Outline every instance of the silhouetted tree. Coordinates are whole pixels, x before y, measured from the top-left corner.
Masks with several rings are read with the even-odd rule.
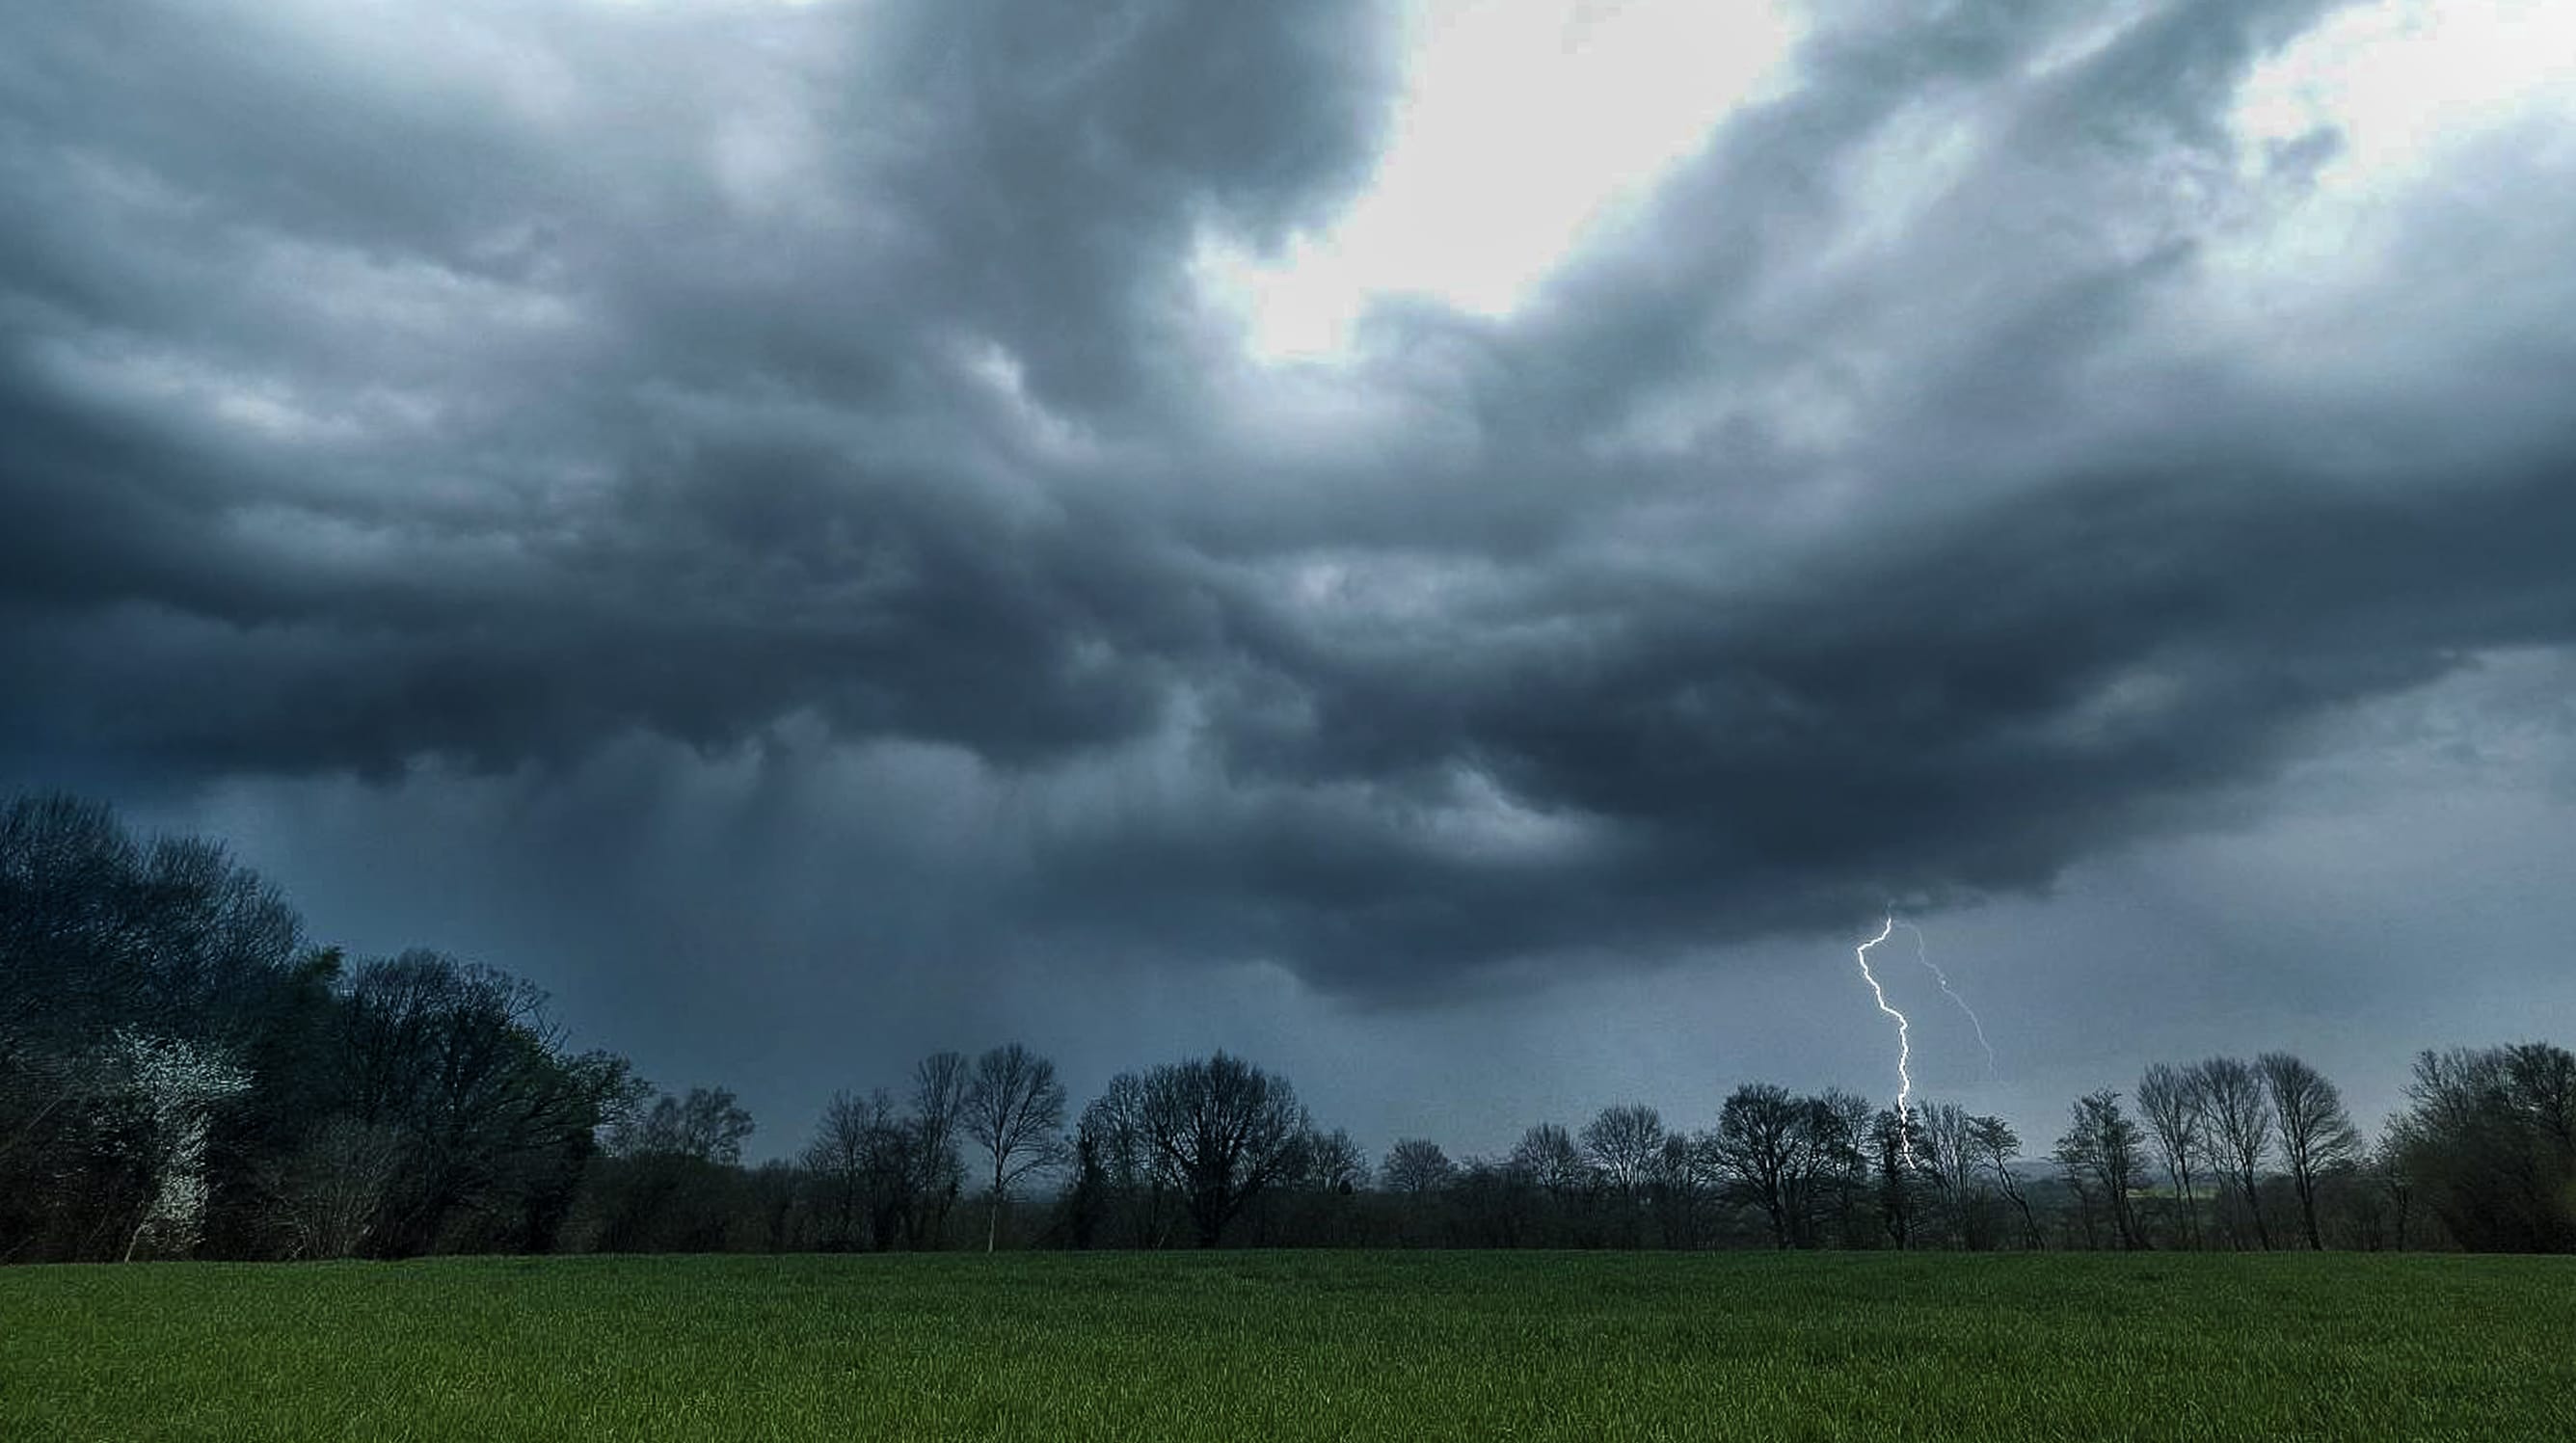
[[[2391,1246],[2398,1250],[2409,1249],[2417,1202],[2414,1177],[2405,1164],[2403,1128],[2394,1121],[2372,1148],[2366,1176],[2379,1188],[2388,1206]]]
[[[1657,1109],[1639,1103],[1605,1108],[1581,1131],[1584,1158],[1610,1188],[1630,1195],[1642,1188],[1665,1139],[1665,1129]]]
[[[1111,1190],[1101,1140],[1088,1119],[1076,1126],[1072,1146],[1072,1172],[1059,1208],[1062,1235],[1066,1244],[1079,1250],[1094,1247],[1109,1212]]]
[[[1814,1247],[1818,1191],[1842,1144],[1839,1117],[1818,1099],[1798,1097],[1773,1084],[1747,1084],[1735,1090],[1722,1106],[1718,1126],[1706,1145],[1710,1166],[1724,1194],[1740,1204],[1758,1208],[1770,1226],[1775,1247]]]
[[[1111,1079],[1101,1095],[1085,1109],[1079,1131],[1092,1142],[1104,1194],[1111,1204],[1107,1217],[1118,1225],[1125,1246],[1155,1248],[1167,1245],[1174,1222],[1173,1198],[1179,1193],[1178,1176],[1169,1159],[1157,1150],[1150,1135],[1144,1080],[1134,1073],[1121,1073]]]
[[[2139,1131],[2120,1106],[2118,1092],[2106,1089],[2086,1096],[2070,1106],[2071,1126],[2058,1142],[2054,1154],[2082,1206],[2098,1200],[2112,1225],[2120,1248],[2135,1249],[2143,1244],[2135,1220],[2133,1197],[2143,1179]],[[2089,1238],[2092,1224],[2088,1214],[2084,1221]]]
[[[916,1249],[941,1246],[946,1240],[948,1215],[964,1187],[965,1172],[958,1150],[972,1078],[970,1066],[960,1052],[944,1051],[925,1058],[916,1066],[912,1093],[915,1201],[911,1210],[910,1246]]]
[[[0,810],[0,1033],[28,1046],[96,1047],[118,1028],[234,1052],[250,1039],[275,988],[287,983],[303,950],[301,920],[269,884],[232,861],[220,842],[185,835],[136,839],[105,805],[61,795],[14,799]]]
[[[2407,1110],[2391,1124],[2389,1144],[2400,1169],[2458,1245],[2474,1251],[2576,1251],[2576,1054],[2544,1042],[2495,1048],[2424,1052],[2417,1057]]]
[[[1200,1247],[1217,1246],[1228,1223],[1255,1197],[1300,1169],[1310,1121],[1287,1081],[1221,1051],[1211,1057],[1156,1067],[1144,1075],[1139,1086],[1140,1120],[1145,1140],[1182,1192]]]
[[[594,1130],[630,1075],[624,1060],[599,1052],[567,1057],[537,987],[510,975],[425,950],[361,965],[351,976],[339,1014],[341,1067],[349,1115],[364,1126],[389,1128],[402,1137],[407,1159],[377,1236],[378,1250],[402,1255],[444,1246],[538,1252],[548,1246],[570,1205],[583,1163],[597,1150]]]
[[[1581,1150],[1565,1127],[1553,1122],[1534,1125],[1526,1129],[1511,1153],[1510,1163],[1525,1172],[1536,1185],[1560,1201],[1580,1191],[1587,1177]]]
[[[1917,1174],[1924,1165],[1927,1145],[1913,1110],[1882,1109],[1871,1117],[1867,1136],[1876,1179],[1880,1227],[1891,1244],[1900,1251],[1906,1249],[1912,1240],[1917,1208]]]
[[[1458,1168],[1435,1141],[1423,1138],[1400,1139],[1383,1158],[1379,1171],[1380,1186],[1395,1196],[1398,1241],[1416,1245],[1432,1240],[1440,1198],[1458,1177]]]
[[[1926,1103],[1915,1106],[1914,1117],[1918,1142],[1917,1167],[1936,1201],[1939,1220],[1947,1225],[1954,1241],[1963,1248],[1981,1249],[1992,1246],[1992,1198],[1980,1182],[1980,1161],[1970,1116],[1958,1104]]]
[[[801,1158],[815,1192],[817,1228],[825,1247],[882,1250],[930,1246],[940,1237],[940,1220],[957,1193],[962,1173],[953,1144],[943,1150],[928,1144],[922,1116],[903,1111],[883,1088],[863,1095],[836,1093]]]
[[[1539,1241],[1535,1220],[1540,1193],[1531,1177],[1508,1160],[1470,1157],[1461,1166],[1449,1193],[1455,1202],[1462,1237],[1471,1246],[1510,1248],[1524,1246]]]
[[[815,1134],[799,1156],[814,1193],[817,1224],[822,1248],[838,1251],[866,1247],[869,1232],[870,1164],[873,1155],[872,1134],[883,1122],[877,1105],[883,1098],[864,1099],[845,1091],[835,1093],[827,1104]]]
[[[1583,1130],[1580,1138],[1585,1161],[1605,1196],[1617,1208],[1616,1240],[1631,1247],[1640,1242],[1646,1189],[1665,1140],[1664,1125],[1655,1107],[1633,1104],[1604,1108]]]
[[[2032,1205],[2020,1186],[2014,1165],[2020,1154],[2021,1142],[2014,1130],[2000,1117],[1981,1115],[1969,1119],[1970,1136],[1979,1155],[1990,1169],[1998,1190],[2011,1205],[2022,1221],[2024,1246],[2035,1249],[2040,1246],[2041,1235]]]
[[[1818,1111],[1815,1123],[1820,1163],[1820,1201],[1825,1214],[1834,1222],[1835,1241],[1843,1247],[1876,1247],[1882,1234],[1873,1181],[1874,1167],[1871,1132],[1878,1108],[1869,1099],[1837,1088],[1827,1088],[1815,1096]]]
[[[2137,1089],[2138,1105],[2174,1193],[2179,1236],[2188,1244],[2197,1246],[2200,1240],[2194,1162],[2208,1144],[2204,1134],[2206,1106],[2196,1084],[2197,1071],[2184,1071],[2164,1062],[2149,1066]]]
[[[2300,1204],[2306,1238],[2313,1251],[2325,1247],[2318,1220],[2317,1192],[2319,1175],[2358,1163],[2364,1143],[2333,1083],[2298,1057],[2284,1052],[2263,1053],[2256,1063],[2279,1128],[2281,1150]]]
[[[1664,1247],[1680,1249],[1699,1245],[1705,1176],[1701,1164],[1703,1153],[1691,1138],[1676,1131],[1667,1133],[1648,1174],[1648,1196]]]
[[[1316,1191],[1342,1196],[1353,1195],[1366,1183],[1368,1171],[1364,1154],[1346,1129],[1336,1128],[1329,1132],[1311,1127],[1304,1143],[1304,1166],[1301,1184]]]
[[[989,1050],[978,1059],[964,1102],[965,1128],[989,1164],[987,1252],[997,1247],[999,1217],[1012,1187],[1032,1172],[1058,1165],[1064,1154],[1063,1129],[1067,1103],[1066,1089],[1056,1079],[1054,1064],[1016,1042]]]
[[[1380,1171],[1382,1185],[1389,1190],[1419,1196],[1437,1192],[1454,1180],[1457,1169],[1437,1143],[1429,1139],[1411,1138],[1399,1140],[1382,1161]]]
[[[295,1152],[271,1162],[262,1175],[262,1189],[271,1211],[270,1225],[283,1237],[282,1253],[289,1258],[331,1259],[357,1256],[370,1246],[388,1196],[400,1174],[406,1155],[401,1133],[389,1127],[370,1126],[348,1116],[333,1116],[316,1126]]]
[[[743,1220],[737,1216],[747,1204],[746,1176],[740,1168],[741,1144],[756,1129],[752,1117],[725,1088],[692,1087],[683,1097],[661,1096],[648,1108],[636,1108],[607,1131],[606,1156],[591,1165],[577,1243],[595,1251],[628,1252],[714,1251],[723,1248]]]
[[[2216,1056],[2191,1067],[2186,1083],[2198,1101],[2214,1159],[2229,1179],[2250,1219],[2260,1246],[2268,1250],[2272,1242],[2259,1200],[2260,1172],[2271,1147],[2275,1114],[2258,1073],[2241,1059]]]
[[[327,1100],[312,1095],[319,1059],[315,1042],[329,1002],[327,974],[307,966],[300,919],[273,889],[208,838],[137,838],[102,804],[53,794],[0,803],[0,1258],[112,1258],[133,1246],[136,1217],[161,1206],[191,1209],[190,1221],[167,1217],[146,1229],[172,1245],[204,1236],[246,1241],[268,1230],[243,1212],[264,1201],[253,1183],[327,1114]],[[115,1039],[123,1034],[158,1058],[187,1057],[220,1065],[243,1083],[205,1113],[206,1135],[182,1195],[165,1190],[171,1158],[152,1142],[162,1110],[137,1099],[138,1077],[163,1070]]]
[[[634,1156],[666,1155],[731,1166],[740,1163],[742,1143],[755,1131],[754,1119],[727,1088],[692,1087],[684,1097],[661,1096],[644,1115],[612,1131],[611,1151]]]
[[[1360,1222],[1358,1195],[1367,1178],[1367,1162],[1356,1141],[1343,1129],[1324,1130],[1310,1125],[1296,1146],[1292,1166],[1264,1196],[1248,1205],[1244,1215],[1250,1221],[1253,1245],[1342,1246],[1355,1242]]]

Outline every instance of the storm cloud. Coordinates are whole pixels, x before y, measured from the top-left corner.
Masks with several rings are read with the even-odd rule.
[[[2154,839],[2224,833],[2377,703],[2576,641],[2573,185],[2564,109],[2543,105],[2448,145],[2434,183],[2352,194],[2336,129],[2257,134],[2242,112],[2253,79],[2348,7],[2235,0],[1812,5],[1783,83],[1733,112],[1623,223],[1599,230],[1507,315],[1385,297],[1338,361],[1257,361],[1198,276],[1211,243],[1276,257],[1364,192],[1402,109],[1394,28],[1359,1],[369,6],[103,1],[0,21],[0,767],[147,799],[266,784],[455,824],[523,861],[546,906],[616,911],[662,876],[780,957],[769,983],[847,966],[1261,964],[1360,1004],[1420,1004],[1634,973],[1730,943],[1836,934],[1891,903],[1927,909],[2024,894]],[[656,862],[656,817],[716,834]],[[788,890],[819,930],[774,921]]]

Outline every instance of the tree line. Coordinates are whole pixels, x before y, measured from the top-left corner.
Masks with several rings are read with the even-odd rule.
[[[754,1120],[724,1088],[661,1091],[613,1052],[572,1050],[539,989],[506,973],[425,949],[361,960],[313,943],[287,901],[210,839],[135,836],[104,805],[59,795],[17,798],[0,811],[0,1260],[389,1257],[462,1252],[834,1251],[1251,1246],[1719,1248],[2421,1248],[2576,1251],[2576,1055],[2544,1042],[2420,1054],[2403,1111],[2366,1137],[2326,1077],[2290,1052],[2151,1066],[2128,1092],[2106,1088],[2072,1102],[2065,1132],[2036,1157],[2006,1121],[1936,1100],[1899,1111],[1835,1089],[1805,1096],[1765,1082],[1741,1085],[1695,1130],[1637,1102],[1604,1108],[1579,1128],[1540,1122],[1501,1155],[1452,1158],[1435,1139],[1405,1137],[1372,1161],[1345,1131],[1318,1126],[1286,1078],[1224,1052],[1119,1074],[1077,1112],[1052,1062],[1018,1043],[922,1058],[900,1088],[836,1094],[793,1157],[745,1165]]]

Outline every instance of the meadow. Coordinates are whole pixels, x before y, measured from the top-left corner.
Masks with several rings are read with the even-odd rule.
[[[13,1440],[309,1440],[1044,1438],[2479,1439],[2576,1437],[2576,1260],[2413,1256],[1221,1253],[435,1260],[396,1264],[74,1266],[0,1269],[0,1436]]]

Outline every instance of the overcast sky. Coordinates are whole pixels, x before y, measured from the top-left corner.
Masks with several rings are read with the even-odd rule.
[[[2043,1150],[2073,1094],[2214,1051],[2300,1050],[2376,1124],[2418,1047],[2576,1034],[2576,9],[2558,0],[1383,0],[420,0],[38,0],[0,13],[0,789],[76,788],[149,825],[217,831],[356,953],[431,945],[537,978],[581,1042],[624,1050],[658,1083],[733,1086],[783,1152],[837,1087],[897,1083],[920,1053],[1021,1039],[1061,1061],[1080,1101],[1115,1071],[1227,1047],[1287,1073],[1325,1124],[1494,1152],[1530,1123],[1642,1100],[1695,1127],[1744,1079],[1893,1094],[1896,1056],[1852,956],[1894,906],[1983,1016],[1994,1064],[1906,949],[1872,953],[1912,1032],[1919,1093],[2006,1113]]]

